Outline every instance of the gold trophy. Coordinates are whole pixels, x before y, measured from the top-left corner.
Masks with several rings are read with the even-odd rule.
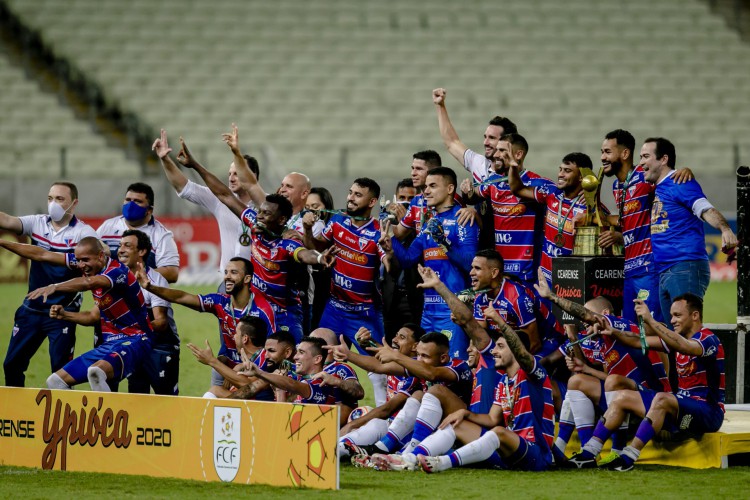
[[[614,231],[615,227],[610,225],[608,220],[601,214],[600,201],[602,169],[600,169],[598,176],[594,175],[593,170],[589,168],[580,168],[583,192],[587,207],[587,211],[582,225],[576,227],[575,231],[573,255],[578,256],[617,256],[623,254],[622,245],[614,245],[607,248],[601,248],[598,243],[600,234],[604,231]]]

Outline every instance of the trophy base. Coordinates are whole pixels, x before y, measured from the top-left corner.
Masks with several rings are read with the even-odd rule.
[[[601,248],[598,243],[599,237],[603,228],[600,226],[595,225],[593,226],[583,226],[577,227],[574,239],[574,246],[572,255],[577,256],[619,256],[623,255],[623,249],[622,245],[613,245],[607,248]],[[605,231],[611,230],[606,228]]]

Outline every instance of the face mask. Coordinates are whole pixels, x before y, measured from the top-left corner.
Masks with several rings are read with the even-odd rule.
[[[48,204],[48,212],[50,219],[54,222],[58,222],[63,219],[67,212],[61,205],[54,201],[53,201]]]
[[[145,216],[149,208],[147,207],[142,207],[134,202],[135,201],[131,201],[123,205],[122,212],[124,218],[128,221],[137,221],[142,220]]]

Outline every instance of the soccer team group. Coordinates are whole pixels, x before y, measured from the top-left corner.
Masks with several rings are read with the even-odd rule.
[[[212,212],[220,229],[223,279],[216,294],[195,295],[168,286],[179,278],[179,256],[172,234],[154,216],[154,192],[140,181],[127,187],[121,214],[108,220],[95,230],[74,216],[79,194],[72,182],[54,182],[48,193],[48,213],[17,217],[0,212],[0,229],[30,237],[31,245],[0,238],[0,247],[31,260],[28,295],[17,311],[4,366],[6,386],[23,386],[31,357],[47,337],[52,371],[46,386],[62,390],[87,381],[95,391],[113,391],[127,377],[129,392],[177,395],[180,342],[171,307],[174,303],[218,317],[220,348],[216,356],[210,346],[187,345],[198,361],[212,368],[207,397],[340,405],[339,457],[376,470],[420,470],[435,472],[470,464],[535,471],[558,467],[631,469],[644,446],[659,433],[680,436],[718,431],[724,418],[723,348],[717,337],[702,325],[702,299],[710,280],[702,221],[721,230],[723,249],[731,252],[738,242],[724,217],[711,205],[688,169],[675,170],[675,147],[663,137],[647,138],[637,154],[634,136],[621,128],[605,134],[601,149],[603,174],[611,178],[616,210],[601,207],[606,228],[597,241],[602,248],[624,245],[624,309],[617,312],[609,300],[599,296],[582,305],[553,294],[552,260],[572,253],[576,228],[587,212],[580,169],[593,167],[588,155],[576,151],[563,157],[555,183],[526,169],[524,161],[530,146],[510,119],[497,116],[486,126],[483,155],[470,149],[460,140],[447,114],[444,88],[432,94],[444,146],[471,176],[462,183],[434,150],[414,153],[409,177],[399,183],[392,201],[386,201],[377,182],[364,176],[353,181],[343,210],[335,210],[331,193],[297,172],[287,174],[275,194],[265,194],[255,159],[241,152],[237,127],[222,136],[233,157],[227,185],[196,161],[181,138],[179,154],[173,155],[164,130],[153,146],[169,181],[181,198]],[[73,359],[76,325],[94,326],[95,348]],[[351,364],[364,368],[372,383],[375,409],[358,406],[365,393]],[[564,450],[576,429],[583,448],[568,458]],[[553,303],[579,322],[565,327],[553,314]],[[81,312],[82,291],[93,294],[94,309]],[[205,185],[188,180],[182,169],[194,169]],[[676,372],[677,387],[669,387],[671,370]],[[598,457],[610,439],[612,453]]]

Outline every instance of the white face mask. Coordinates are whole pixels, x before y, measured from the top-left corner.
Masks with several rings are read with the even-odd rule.
[[[48,204],[48,212],[50,219],[54,222],[58,222],[64,218],[67,212],[61,205],[54,201],[53,201]]]

